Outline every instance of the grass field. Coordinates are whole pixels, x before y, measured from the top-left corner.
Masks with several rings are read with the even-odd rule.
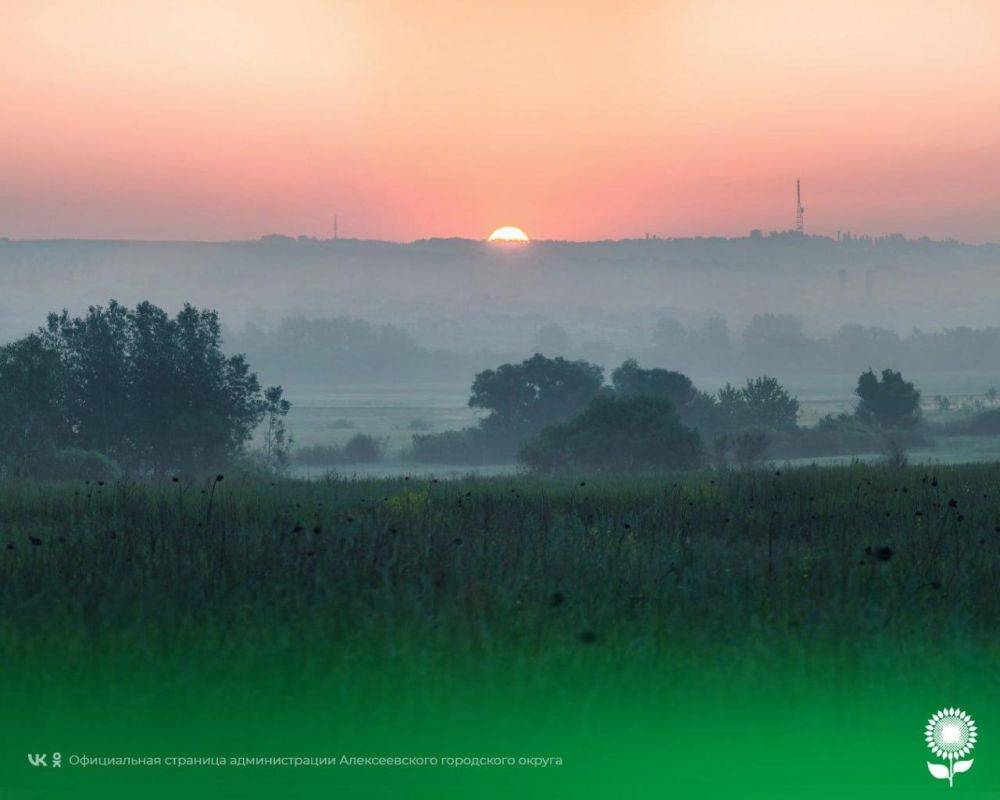
[[[973,797],[1000,790],[1000,753],[986,733],[998,721],[1000,465],[895,470],[863,465],[774,472],[534,479],[518,476],[459,480],[271,481],[230,477],[200,485],[4,485],[0,490],[0,701],[4,710],[0,787],[4,797],[191,796],[500,797],[926,796],[943,789],[927,773],[922,724],[941,705],[967,705],[985,730],[975,770],[960,778]],[[81,757],[503,756],[514,765],[166,766],[72,765]],[[57,751],[65,761],[62,770],[31,768],[24,753]],[[548,766],[516,761],[552,758]]]

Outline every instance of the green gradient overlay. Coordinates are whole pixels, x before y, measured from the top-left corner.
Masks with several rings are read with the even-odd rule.
[[[218,484],[149,486],[6,487],[0,491],[0,646],[3,665],[0,797],[428,797],[869,797],[996,796],[1000,786],[996,593],[1000,468],[977,466],[922,472],[860,467],[775,473],[535,480],[273,482],[230,477]],[[533,757],[562,759],[548,766],[76,766],[71,756],[98,757]],[[927,717],[943,706],[960,706],[976,717],[980,732],[973,769],[956,777],[954,789],[929,776],[923,730]],[[27,753],[62,753],[62,768],[30,766]]]

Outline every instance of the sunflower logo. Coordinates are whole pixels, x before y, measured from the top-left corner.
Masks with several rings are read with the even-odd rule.
[[[977,740],[977,729],[974,719],[967,713],[957,708],[946,708],[937,712],[929,719],[925,729],[925,739],[929,748],[938,758],[947,759],[948,765],[927,763],[929,771],[936,778],[949,780],[949,786],[953,786],[954,775],[971,769],[974,759],[961,760],[971,752]]]

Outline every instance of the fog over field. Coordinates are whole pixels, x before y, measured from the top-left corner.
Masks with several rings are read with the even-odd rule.
[[[539,322],[551,319],[590,336],[619,342],[638,337],[665,313],[688,325],[718,313],[739,329],[756,313],[788,313],[806,318],[811,334],[830,333],[844,323],[879,325],[904,333],[915,327],[930,330],[956,325],[987,326],[1000,318],[1000,246],[898,238],[832,238],[781,233],[736,239],[646,239],[609,242],[535,242],[525,246],[504,246],[460,239],[397,243],[267,236],[258,241],[214,243],[86,241],[0,241],[0,308],[3,332],[9,336],[35,326],[40,315],[68,305],[73,312],[114,297],[128,304],[145,298],[170,309],[186,302],[217,308],[232,328],[254,319],[274,323],[286,316],[346,316],[405,325],[428,347],[466,350],[484,346],[509,347],[528,342]]]
[[[943,355],[925,339],[903,346],[893,338],[959,327],[987,328],[1000,318],[1000,246],[844,235],[839,238],[756,232],[745,238],[647,239],[606,242],[534,242],[528,245],[499,245],[460,239],[398,243],[267,236],[258,241],[211,243],[58,240],[0,242],[0,334],[6,341],[36,328],[48,313],[66,307],[74,314],[113,298],[130,305],[145,299],[172,311],[187,302],[221,312],[227,350],[246,352],[263,378],[295,386],[343,386],[345,380],[468,383],[477,370],[538,351],[587,358],[609,369],[629,356],[708,379],[745,377],[760,369],[781,375],[840,373],[889,363],[919,371],[997,368],[973,341],[952,341]],[[797,323],[782,317],[761,334],[770,340],[755,349],[746,332],[755,315],[794,315]],[[826,340],[845,326],[867,326],[841,331],[837,357],[818,356],[801,337]]]

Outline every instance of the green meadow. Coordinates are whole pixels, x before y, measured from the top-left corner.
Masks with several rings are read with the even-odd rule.
[[[1000,791],[997,564],[1000,545],[1000,464],[895,469],[857,464],[843,467],[657,475],[307,481],[228,475],[202,482],[38,484],[9,482],[0,487],[0,706],[3,710],[0,796],[16,798],[147,796],[280,797],[894,797],[930,797],[950,790],[929,775],[922,726],[939,707],[960,706],[976,717],[982,730],[973,770],[956,778],[956,791],[982,798]],[[61,767],[32,767],[26,754],[60,752]]]

